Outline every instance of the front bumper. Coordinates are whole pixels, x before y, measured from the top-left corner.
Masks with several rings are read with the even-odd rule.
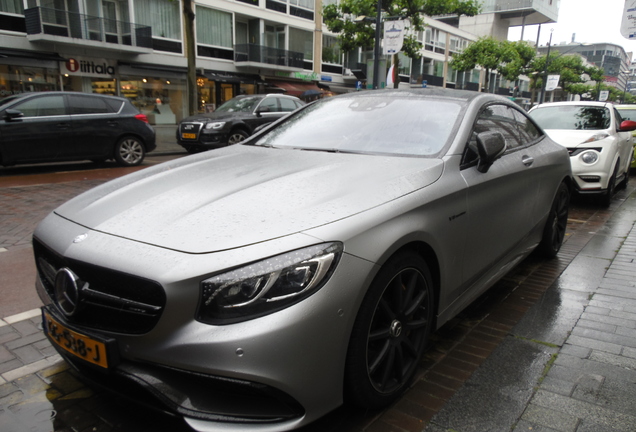
[[[52,304],[53,300],[43,285],[40,272],[36,285],[42,301],[62,323],[79,332],[98,334],[116,340],[118,364],[110,370],[102,371],[62,350],[61,354],[86,378],[121,395],[142,395],[147,405],[184,417],[193,428],[202,431],[236,430],[281,431],[292,429],[315,420],[340,405],[343,399],[344,364],[351,328],[365,288],[374,271],[373,264],[344,253],[338,267],[327,284],[307,299],[278,312],[245,322],[221,326],[205,325],[194,320],[203,271],[216,272],[215,263],[227,268],[227,262],[253,261],[255,257],[290,246],[290,239],[273,241],[280,244],[261,245],[213,254],[191,255],[168,251],[91,231],[85,241],[70,246],[62,239],[73,238],[86,229],[51,215],[44,223],[49,228],[36,230],[37,239],[54,251],[65,250],[64,259],[109,262],[109,270],[155,280],[166,292],[166,303],[159,319],[153,328],[142,334],[125,334],[85,327],[63,317]],[[145,257],[143,262],[112,255],[109,251],[123,251],[126,256]]]

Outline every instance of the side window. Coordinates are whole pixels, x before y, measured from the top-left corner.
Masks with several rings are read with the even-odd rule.
[[[279,98],[279,102],[281,107],[281,111],[286,112],[290,112],[295,110],[296,108],[296,104],[294,100],[283,98]]]
[[[277,100],[279,99],[272,97],[267,97],[260,103],[259,108],[261,109],[265,107],[269,107],[269,112],[278,112],[279,110]]]
[[[622,121],[622,118],[618,111],[614,108],[613,107],[615,122],[616,129],[617,131],[620,129],[620,125]]]
[[[536,141],[542,137],[542,133],[532,122],[527,115],[519,111],[512,109],[518,128],[520,136],[522,146],[525,146]]]
[[[507,106],[494,104],[486,107],[480,114],[475,125],[475,132],[479,133],[487,131],[497,131],[503,134],[506,143],[507,149],[511,149],[521,146],[516,121],[511,109]]]
[[[483,108],[475,122],[471,136],[463,155],[461,163],[462,167],[468,167],[477,162],[478,158],[477,141],[477,135],[482,132],[495,131],[502,133],[506,142],[507,149],[519,147],[522,145],[519,136],[516,119],[511,109],[504,105],[493,104]]]
[[[37,117],[61,115],[65,115],[66,113],[63,95],[49,95],[51,96],[35,97],[13,107],[23,113],[24,117]]]
[[[96,97],[76,95],[70,95],[69,98],[70,114],[100,114],[113,112],[103,99]]]

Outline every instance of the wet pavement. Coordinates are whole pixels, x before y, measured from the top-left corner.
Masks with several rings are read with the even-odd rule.
[[[577,199],[571,209],[565,243],[556,260],[546,261],[531,255],[493,288],[435,334],[430,348],[424,357],[414,386],[395,405],[381,412],[368,412],[342,407],[301,431],[385,432],[422,431],[443,432],[526,431],[607,432],[636,430],[636,211],[636,180],[626,190],[618,192],[608,210]],[[191,431],[183,421],[137,407],[131,407],[109,394],[85,386],[59,357],[42,334],[37,299],[34,288],[35,273],[30,250],[30,235],[38,220],[61,202],[108,179],[81,177],[57,183],[16,186],[0,185],[0,318],[0,418],[2,432],[43,431]]]

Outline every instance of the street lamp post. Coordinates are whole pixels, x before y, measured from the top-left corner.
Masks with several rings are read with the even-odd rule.
[[[545,63],[543,76],[542,89],[539,104],[543,104],[545,100],[545,97],[547,82],[549,58],[551,47],[552,35],[553,30],[552,28],[550,35],[548,43],[548,48]]]
[[[376,25],[375,29],[374,52],[373,77],[373,89],[379,89],[380,61],[380,45],[381,31],[382,19],[381,15],[382,9],[382,5],[381,0],[378,0],[376,10]]]

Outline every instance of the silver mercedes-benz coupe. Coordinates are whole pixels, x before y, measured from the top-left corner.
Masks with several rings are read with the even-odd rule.
[[[43,301],[44,331],[61,355],[86,379],[123,395],[180,415],[197,431],[284,431],[305,425],[346,402],[369,408],[385,407],[407,390],[432,332],[458,313],[535,249],[553,258],[561,247],[566,227],[572,179],[568,150],[552,141],[514,102],[490,94],[438,89],[364,91],[325,99],[303,107],[238,144],[160,164],[99,186],[62,205],[43,220],[34,233],[33,243],[38,272],[37,289]]]

